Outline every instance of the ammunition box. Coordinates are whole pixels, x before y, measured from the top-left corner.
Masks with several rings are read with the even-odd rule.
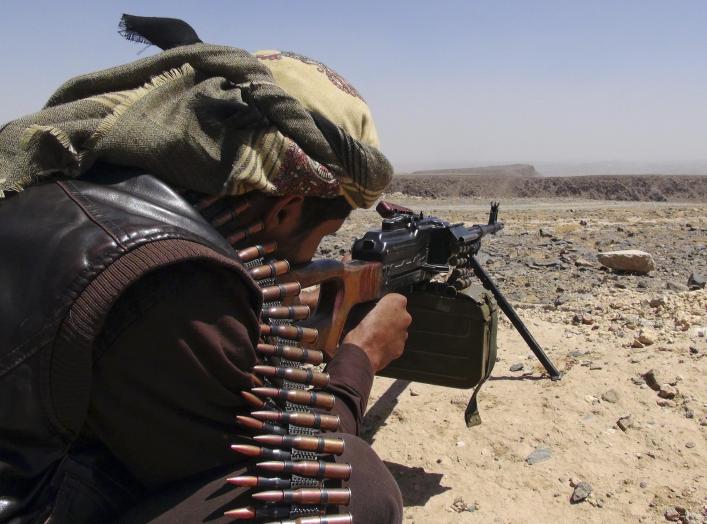
[[[479,286],[474,285],[460,291],[455,297],[449,297],[434,289],[408,293],[408,310],[413,319],[409,331],[409,335],[403,355],[381,371],[378,375],[399,379],[450,387],[468,389],[474,387],[491,372],[496,358],[496,341],[498,317],[496,302],[490,292]]]

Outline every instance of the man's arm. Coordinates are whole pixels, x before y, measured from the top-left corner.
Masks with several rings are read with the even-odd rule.
[[[248,413],[239,393],[254,386],[250,370],[256,361],[255,347],[259,336],[258,320],[249,301],[245,284],[226,271],[195,263],[174,266],[147,276],[124,294],[110,315],[97,348],[91,406],[87,424],[87,434],[102,441],[142,484],[151,487],[223,464],[236,464],[243,459],[231,450],[229,445],[239,440],[234,415]],[[338,396],[335,411],[342,418],[342,431],[358,432],[374,374],[367,356],[354,344],[347,344],[328,366],[332,384],[326,389]]]

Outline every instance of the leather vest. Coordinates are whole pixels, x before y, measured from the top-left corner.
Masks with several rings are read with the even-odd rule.
[[[55,182],[33,187],[0,201],[0,521],[33,522],[46,519],[57,497],[57,475],[84,422],[90,395],[93,344],[109,310],[125,289],[148,272],[175,263],[200,260],[233,270],[234,278],[250,282],[230,245],[178,194],[150,174],[104,166],[79,180]],[[81,467],[74,464],[63,469]]]

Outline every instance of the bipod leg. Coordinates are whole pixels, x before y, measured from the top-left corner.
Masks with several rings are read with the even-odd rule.
[[[480,264],[476,256],[471,256],[469,260],[470,265],[485,288],[491,292],[500,308],[504,313],[549,374],[552,380],[558,380],[562,377],[561,373],[536,341],[523,322],[495,284],[491,277]]]

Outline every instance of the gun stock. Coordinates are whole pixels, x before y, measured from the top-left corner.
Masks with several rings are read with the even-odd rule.
[[[318,303],[307,320],[298,324],[302,326],[314,328],[319,331],[318,342],[312,346],[331,357],[335,354],[349,314],[354,306],[378,300],[383,294],[383,285],[382,264],[378,262],[350,261],[345,262],[323,259],[292,269],[286,276],[286,281],[297,281],[304,288],[319,284],[320,288]]]

